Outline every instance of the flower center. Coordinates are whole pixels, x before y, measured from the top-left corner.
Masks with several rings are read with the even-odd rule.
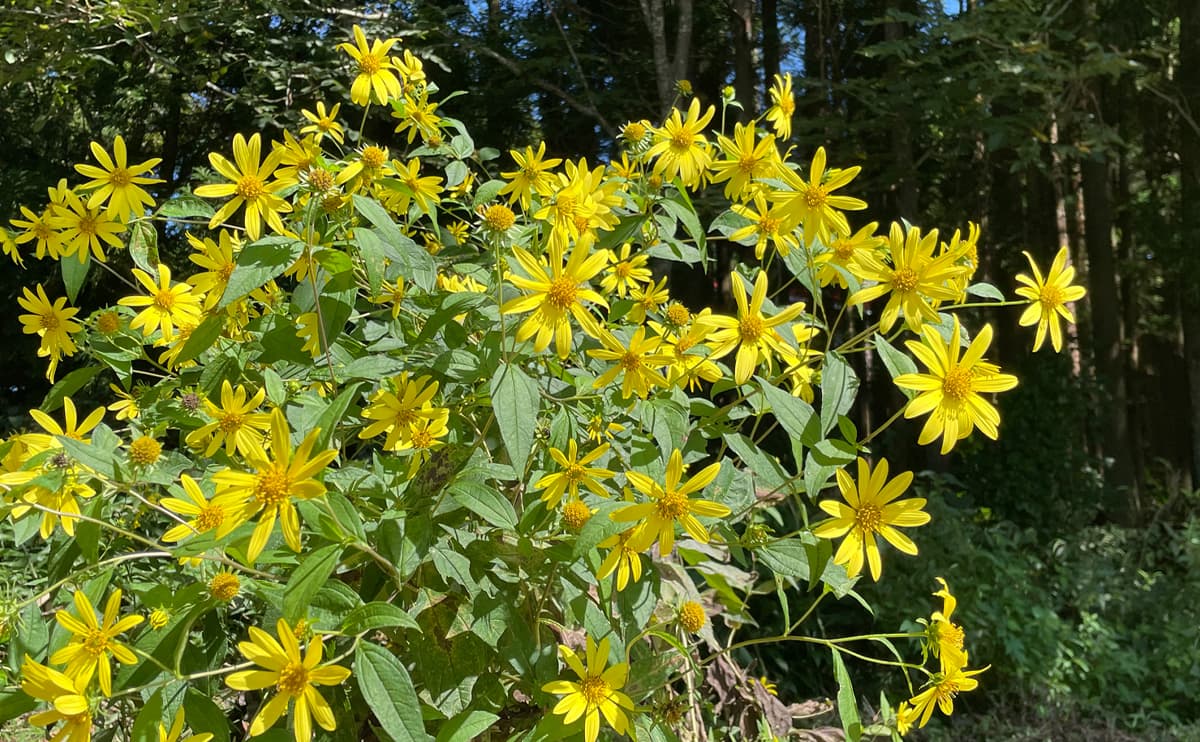
[[[826,204],[827,194],[825,189],[819,185],[812,185],[806,189],[804,197],[805,203],[809,208],[816,209],[823,208]]]
[[[623,132],[626,139],[631,142],[637,142],[644,138],[646,131],[644,126],[636,122],[631,122],[625,126],[624,132]]]
[[[371,169],[377,169],[383,166],[386,159],[386,154],[381,148],[374,146],[368,146],[363,149],[361,157],[364,167]]]
[[[412,431],[412,442],[413,448],[421,450],[430,448],[434,442],[434,438],[427,429],[421,429]]]
[[[576,200],[574,196],[570,194],[561,194],[556,197],[555,203],[555,207],[559,217],[565,219],[573,217],[576,207]]]
[[[901,293],[908,293],[914,291],[919,282],[919,278],[916,272],[910,268],[905,267],[893,272],[892,279],[892,285],[894,290]]]
[[[937,683],[935,693],[936,698],[939,704],[951,701],[959,693],[959,687],[957,681],[948,679],[944,679]]]
[[[963,402],[973,392],[972,383],[973,376],[970,370],[958,366],[947,371],[942,384],[943,395],[957,402]]]
[[[619,360],[619,364],[623,371],[627,373],[635,373],[642,369],[642,363],[639,355],[630,351],[626,351]]]
[[[751,315],[740,318],[739,325],[739,333],[742,342],[747,344],[756,343],[762,336],[766,328],[764,322],[761,317]]]
[[[611,689],[607,682],[600,676],[589,676],[580,681],[580,692],[584,697],[589,706],[597,706],[608,698],[611,694]]]
[[[52,313],[48,314],[40,315],[40,323],[42,328],[46,330],[51,331],[58,329],[60,323],[57,316]]]
[[[44,241],[52,237],[54,233],[52,229],[46,224],[39,221],[34,226],[32,231],[35,237],[40,241]]]
[[[194,521],[194,525],[197,531],[204,532],[214,529],[221,525],[224,521],[224,511],[221,506],[209,504],[201,509]]]
[[[223,264],[215,271],[217,274],[221,283],[227,283],[236,267],[236,263],[230,262]]]
[[[693,135],[685,128],[680,128],[673,133],[671,139],[671,148],[675,150],[685,152],[689,150],[693,142]]]
[[[673,325],[681,326],[687,323],[690,319],[690,313],[684,305],[676,302],[669,305],[666,311],[666,320]]]
[[[619,279],[626,280],[630,277],[633,269],[631,264],[627,262],[622,262],[613,267],[614,273]]]
[[[163,312],[170,312],[174,307],[176,300],[175,294],[168,290],[159,290],[154,297],[154,304],[156,308]]]
[[[657,507],[658,515],[665,520],[676,520],[689,512],[689,502],[687,496],[673,491],[668,491],[658,500]]]
[[[758,230],[761,234],[768,235],[774,235],[778,230],[780,223],[778,219],[766,216],[762,216],[758,222]]]
[[[280,692],[290,695],[301,695],[309,684],[308,677],[308,671],[301,663],[291,662],[280,671],[277,686]]]
[[[779,104],[778,103],[781,112],[787,116],[792,116],[795,110],[795,105],[794,100],[790,97],[780,99]]]
[[[253,202],[263,195],[265,191],[263,182],[255,175],[243,175],[237,182],[235,193],[246,201]]]
[[[326,170],[320,169],[310,169],[308,175],[309,184],[315,190],[322,192],[330,190],[334,186],[335,182],[333,174]]]
[[[221,432],[227,435],[235,433],[241,428],[244,423],[244,415],[236,412],[226,412],[219,417],[218,426]]]
[[[565,469],[564,476],[568,482],[576,484],[582,481],[585,477],[586,473],[583,467],[577,463],[572,463]]]
[[[850,259],[853,255],[855,251],[855,247],[853,243],[845,239],[837,239],[832,246],[832,250],[836,259],[840,262],[844,262]]]
[[[95,236],[97,227],[97,218],[89,214],[80,218],[78,225],[78,230],[82,235]]]
[[[111,184],[119,188],[127,186],[131,183],[132,177],[129,171],[126,168],[118,167],[110,172],[108,180]]]
[[[254,495],[258,502],[265,507],[275,506],[288,499],[290,492],[290,480],[286,471],[277,464],[273,464],[265,471],[260,471],[255,484]]]
[[[551,284],[547,293],[548,299],[552,306],[560,310],[565,310],[576,302],[577,288],[577,284],[570,278],[564,276],[555,279]]]
[[[98,658],[106,650],[109,639],[106,632],[100,629],[90,629],[81,642],[83,647],[87,653]]]
[[[411,425],[416,421],[417,417],[415,410],[405,408],[396,412],[394,416],[394,425],[401,427],[406,427]]]
[[[495,231],[504,231],[512,227],[515,222],[515,215],[509,208],[501,204],[496,204],[491,206],[485,211],[483,219],[484,223],[491,229]]]
[[[374,54],[367,53],[362,55],[358,62],[360,73],[370,76],[379,72],[382,67],[382,60]]]
[[[963,630],[960,626],[947,622],[939,622],[939,639],[945,643],[955,647],[959,649],[963,649],[965,635]]]
[[[1052,310],[1056,309],[1064,303],[1064,296],[1062,291],[1058,286],[1050,285],[1046,285],[1041,288],[1039,299],[1040,302],[1046,310]]]
[[[738,165],[738,169],[743,173],[747,175],[753,175],[760,161],[760,158],[750,155],[743,155],[739,158]]]
[[[856,526],[861,529],[864,533],[869,534],[878,531],[881,521],[881,513],[880,509],[872,505],[863,505],[856,511],[855,518]]]

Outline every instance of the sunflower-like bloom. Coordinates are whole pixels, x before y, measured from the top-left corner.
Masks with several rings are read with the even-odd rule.
[[[321,496],[327,488],[315,478],[337,455],[335,448],[312,454],[320,429],[311,431],[294,451],[290,439],[290,429],[282,411],[277,408],[271,413],[270,455],[256,441],[245,456],[248,464],[256,470],[252,473],[226,469],[213,476],[218,496],[229,492],[241,495],[246,507],[245,518],[260,515],[248,547],[247,558],[252,564],[264,548],[278,518],[281,522],[285,542],[295,553],[301,550],[300,523],[293,499],[309,499]]]
[[[528,209],[532,198],[532,194],[546,195],[552,191],[556,179],[550,170],[562,162],[561,158],[544,159],[547,144],[543,141],[538,144],[536,152],[528,145],[523,153],[513,150],[509,152],[518,167],[517,171],[501,172],[501,176],[509,182],[498,191],[498,195],[509,194],[509,204],[519,200],[522,209]]]
[[[610,361],[615,364],[595,380],[593,388],[601,388],[613,383],[618,375],[622,375],[621,396],[626,399],[635,394],[644,400],[654,387],[668,388],[671,384],[659,369],[671,365],[672,357],[658,351],[664,340],[660,337],[646,337],[646,328],[640,325],[625,345],[612,332],[602,329],[600,335],[602,348],[589,350],[588,355],[597,359]]]
[[[610,643],[607,637],[597,644],[589,634],[586,641],[586,656],[582,659],[566,645],[559,645],[559,653],[565,663],[578,677],[579,681],[557,680],[544,684],[542,691],[563,696],[552,710],[554,714],[564,715],[563,724],[573,724],[582,717],[584,721],[584,735],[587,742],[595,742],[599,734],[601,713],[610,726],[619,734],[626,734],[630,727],[626,712],[634,712],[634,702],[621,691],[628,677],[628,663],[619,663],[606,669],[610,651]]]
[[[120,612],[121,590],[117,589],[108,597],[102,620],[98,620],[97,613],[87,596],[81,591],[75,591],[73,601],[78,617],[65,610],[59,610],[55,616],[58,623],[72,634],[69,643],[52,654],[49,661],[53,664],[67,663],[63,673],[75,682],[80,689],[86,687],[93,676],[98,674],[101,691],[106,696],[112,696],[111,668],[107,655],[112,654],[121,664],[135,664],[138,658],[128,647],[116,640],[116,636],[142,623],[144,618],[138,614],[118,618]]]
[[[26,220],[14,219],[9,220],[12,226],[22,230],[14,237],[14,241],[19,245],[29,242],[35,242],[35,257],[40,260],[48,254],[50,258],[55,260],[59,259],[63,237],[49,221],[53,215],[53,209],[49,207],[40,215],[35,213],[25,206],[21,206],[20,210]]]
[[[774,83],[768,91],[772,104],[766,113],[766,120],[771,123],[776,133],[781,140],[788,140],[791,136],[792,117],[795,111],[795,105],[791,74],[786,74],[782,76],[775,74]]]
[[[926,644],[932,654],[939,659],[944,666],[966,666],[966,654],[964,648],[965,632],[961,626],[953,623],[952,617],[957,605],[956,599],[950,592],[946,581],[940,577],[936,577],[942,588],[932,595],[943,598],[942,610],[933,612],[929,621],[918,619],[926,625]]]
[[[439,382],[426,375],[410,380],[405,372],[388,382],[388,388],[381,388],[374,394],[369,405],[363,412],[363,417],[371,421],[357,436],[361,439],[368,439],[386,432],[386,438],[383,446],[384,450],[393,451],[411,448],[414,431],[421,420],[432,420],[445,416],[448,410],[432,406],[431,401],[438,391]]]
[[[436,176],[420,176],[420,158],[414,158],[406,163],[393,159],[392,165],[400,187],[396,192],[396,200],[387,202],[397,214],[407,214],[410,201],[416,204],[421,212],[428,215],[441,202],[442,184],[443,179]]]
[[[327,111],[324,101],[317,101],[316,106],[316,112],[302,110],[301,115],[311,123],[300,129],[300,134],[313,134],[319,143],[323,137],[327,136],[340,145],[344,143],[344,128],[337,120],[340,107],[340,103],[336,103]]]
[[[162,507],[189,520],[178,524],[164,533],[161,540],[166,543],[175,543],[191,535],[214,531],[216,538],[221,539],[245,521],[245,498],[238,493],[226,493],[210,500],[206,498],[198,483],[187,474],[180,474],[180,482],[188,500],[168,496],[161,500]]]
[[[755,237],[755,254],[757,259],[761,260],[765,254],[768,241],[772,244],[780,256],[787,256],[798,244],[793,231],[784,229],[784,216],[779,206],[769,206],[764,195],[757,192],[753,198],[753,206],[742,204],[732,204],[731,211],[751,221],[751,223],[734,231],[729,237],[731,241],[738,242],[750,237]]]
[[[837,470],[837,484],[846,503],[826,499],[819,503],[821,509],[833,517],[819,524],[812,533],[820,538],[845,538],[834,556],[834,562],[845,566],[850,578],[861,573],[865,554],[873,579],[878,581],[881,573],[881,559],[876,535],[881,536],[903,553],[917,555],[917,546],[896,528],[921,526],[929,522],[930,516],[922,510],[927,501],[922,498],[911,498],[894,502],[912,483],[912,472],[903,472],[888,482],[888,462],[882,458],[873,473],[868,462],[860,456],[858,460],[858,479],[857,484],[844,469]]]
[[[24,334],[39,335],[41,343],[37,352],[39,357],[49,357],[50,361],[46,378],[53,383],[59,359],[64,356],[72,356],[78,348],[70,336],[82,330],[82,325],[74,319],[79,309],[66,306],[67,298],[59,297],[51,303],[42,285],[37,283],[36,295],[28,288],[23,288],[23,296],[18,298],[18,303],[30,314],[23,314],[19,316]]]
[[[818,267],[817,278],[821,286],[827,286],[832,283],[843,289],[848,288],[846,273],[853,275],[861,256],[866,255],[877,256],[877,249],[889,243],[886,237],[876,236],[878,222],[871,222],[850,236],[837,236],[829,246],[828,251],[821,253],[813,260]]]
[[[150,294],[122,297],[117,304],[132,307],[145,307],[135,316],[130,325],[131,329],[141,329],[144,335],[149,336],[158,328],[165,344],[174,340],[176,326],[197,326],[202,318],[201,297],[194,293],[191,286],[186,283],[171,284],[171,272],[166,263],[157,264],[158,283],[146,272],[137,268],[133,268],[133,275]]]
[[[600,548],[606,548],[610,550],[598,569],[596,574],[597,580],[603,580],[616,571],[616,587],[618,591],[624,590],[631,576],[634,582],[639,581],[642,573],[641,553],[629,547],[629,542],[637,528],[632,528],[614,535],[596,544]]]
[[[82,422],[78,422],[76,406],[70,397],[65,397],[63,401],[64,425],[60,426],[57,421],[41,410],[32,409],[28,412],[45,432],[27,434],[24,439],[32,454],[46,450],[62,448],[56,440],[54,436],[64,436],[89,444],[91,439],[83,437],[100,423],[105,413],[105,407],[95,408]]]
[[[541,496],[549,509],[557,508],[564,494],[568,492],[572,501],[579,499],[579,488],[581,484],[598,497],[607,498],[610,494],[597,480],[613,477],[616,473],[606,468],[589,466],[609,451],[609,443],[602,444],[582,458],[578,458],[578,444],[572,438],[569,442],[566,454],[558,448],[550,448],[550,456],[561,469],[541,477],[535,484],[535,489],[545,489]]]
[[[919,727],[924,727],[936,706],[944,715],[949,716],[953,713],[953,701],[958,693],[977,689],[978,681],[973,677],[988,669],[990,666],[973,670],[965,670],[967,655],[964,651],[962,655],[963,665],[947,665],[944,661],[940,672],[934,674],[923,691],[909,701],[912,707],[910,719],[920,715]]]
[[[236,267],[236,252],[241,246],[228,230],[220,230],[217,243],[210,238],[198,239],[189,232],[185,234],[191,247],[198,252],[189,253],[188,260],[205,270],[187,277],[187,283],[191,285],[196,293],[204,297],[203,307],[207,311],[213,311],[221,299],[230,277]]]
[[[245,658],[262,668],[235,672],[228,676],[225,683],[231,688],[242,691],[260,690],[274,686],[277,692],[261,706],[249,729],[250,736],[258,736],[274,725],[295,700],[292,717],[294,735],[297,742],[309,742],[312,735],[312,723],[314,719],[320,727],[328,731],[336,730],[335,716],[327,702],[314,685],[339,685],[351,675],[350,669],[332,664],[323,665],[323,638],[316,634],[302,655],[298,639],[286,620],[281,617],[276,624],[279,641],[258,627],[249,627],[250,641],[239,642],[238,649]]]
[[[1056,255],[1048,273],[1043,277],[1033,258],[1028,252],[1024,253],[1031,266],[1033,277],[1023,274],[1017,275],[1017,281],[1025,285],[1016,289],[1017,294],[1031,301],[1030,305],[1021,316],[1019,322],[1023,327],[1038,324],[1033,349],[1038,352],[1044,341],[1048,330],[1053,348],[1057,353],[1062,347],[1062,332],[1059,316],[1073,324],[1076,318],[1066,304],[1080,299],[1087,293],[1082,286],[1070,285],[1075,276],[1075,267],[1066,265],[1069,250],[1064,245]]]
[[[921,342],[907,341],[906,346],[927,368],[929,372],[904,374],[895,378],[896,386],[920,392],[905,407],[905,418],[913,418],[925,414],[930,414],[919,436],[918,444],[925,445],[942,436],[941,454],[947,454],[957,441],[967,437],[976,426],[988,437],[994,440],[998,437],[999,414],[993,405],[982,397],[980,393],[999,393],[1016,387],[1017,379],[1014,375],[1000,373],[994,365],[982,360],[992,338],[992,329],[989,324],[983,327],[960,357],[960,327],[956,316],[950,341],[944,340],[935,327],[923,326]]]
[[[619,255],[610,249],[607,253],[609,266],[601,283],[602,290],[608,294],[615,292],[621,298],[625,298],[628,291],[641,285],[652,281],[652,271],[646,266],[650,256],[643,252],[631,255],[632,244],[627,242],[622,245]]]
[[[126,230],[125,224],[113,216],[96,208],[89,207],[72,191],[65,191],[63,203],[54,206],[52,216],[46,221],[50,226],[60,231],[61,239],[58,249],[59,255],[65,258],[73,255],[83,264],[91,256],[100,262],[107,262],[101,242],[116,248],[122,248],[125,244],[116,236]]]
[[[233,149],[236,166],[218,152],[209,153],[210,163],[217,172],[231,182],[227,183],[202,185],[194,190],[195,195],[206,198],[234,197],[216,212],[210,220],[208,228],[213,229],[225,222],[245,204],[245,229],[251,240],[258,240],[262,233],[263,220],[277,233],[286,232],[280,215],[292,211],[291,205],[275,194],[285,186],[279,181],[266,183],[278,167],[283,154],[282,149],[275,149],[261,161],[261,137],[257,132],[247,141],[240,133],[234,136]]]
[[[671,553],[674,543],[676,522],[681,524],[687,533],[701,543],[709,543],[709,532],[695,516],[718,518],[729,516],[730,508],[718,503],[689,497],[713,481],[719,472],[720,462],[713,463],[681,484],[685,471],[681,451],[675,448],[669,459],[665,474],[665,484],[660,484],[643,473],[630,471],[625,474],[629,483],[653,501],[629,506],[611,514],[613,520],[622,522],[641,521],[629,542],[629,548],[639,552],[646,551],[657,539],[661,555]]]
[[[655,159],[654,172],[668,181],[672,180],[678,175],[683,185],[689,188],[694,188],[699,185],[711,162],[711,155],[708,149],[708,143],[702,132],[711,120],[716,109],[712,106],[701,116],[699,99],[693,98],[685,119],[676,107],[661,128],[653,128],[654,142],[646,156]]]
[[[260,389],[248,398],[248,390],[240,384],[235,387],[226,379],[222,383],[219,407],[207,398],[203,401],[205,409],[212,421],[188,434],[186,441],[193,448],[204,448],[204,456],[211,457],[223,444],[227,455],[231,457],[237,452],[244,455],[254,450],[255,445],[260,445],[270,425],[270,416],[266,413],[257,411],[265,398],[265,390]]]
[[[668,371],[668,380],[671,384],[692,391],[699,387],[701,381],[713,383],[722,377],[723,373],[719,366],[708,357],[699,351],[708,349],[705,343],[714,328],[709,322],[711,316],[707,308],[691,318],[689,323],[674,330],[655,322],[649,323],[652,330],[656,331],[664,340],[664,352],[672,359]]]
[[[735,124],[733,140],[723,135],[717,135],[717,144],[725,158],[712,162],[712,183],[725,182],[724,195],[727,200],[745,200],[757,187],[752,185],[755,180],[775,177],[778,171],[779,155],[775,145],[773,135],[765,135],[756,141],[755,125],[752,121],[748,124]]]
[[[786,232],[802,225],[804,242],[808,244],[819,238],[825,245],[832,241],[832,234],[845,235],[851,232],[843,210],[861,210],[867,207],[866,202],[854,197],[835,195],[832,192],[850,183],[862,169],[858,166],[837,170],[826,171],[826,152],[821,146],[815,154],[810,166],[809,181],[805,180],[788,168],[780,168],[779,173],[782,179],[792,189],[776,191],[771,194],[771,200],[779,204],[786,220],[784,226]]]
[[[87,204],[89,208],[97,208],[107,202],[106,214],[124,221],[144,214],[147,207],[153,207],[154,199],[139,186],[165,182],[162,180],[143,176],[161,162],[161,158],[153,158],[136,165],[128,165],[126,147],[122,136],[118,135],[114,138],[112,158],[99,143],[93,141],[89,147],[101,167],[85,164],[75,164],[76,172],[93,179],[78,187],[84,191],[92,191]]]
[[[394,61],[388,54],[391,48],[398,40],[394,38],[383,40],[375,39],[369,47],[363,30],[356,24],[353,28],[354,44],[347,42],[339,43],[338,48],[347,53],[356,63],[359,73],[351,85],[351,101],[358,105],[367,106],[373,101],[381,105],[387,105],[390,100],[400,98],[402,94],[402,86],[397,75]]]
[[[738,273],[731,273],[732,291],[738,310],[737,318],[715,315],[708,318],[707,323],[716,328],[709,339],[713,349],[710,359],[720,358],[737,348],[734,379],[739,384],[746,383],[760,364],[771,366],[776,355],[785,356],[792,351],[776,328],[795,319],[804,310],[804,304],[798,302],[769,318],[763,314],[762,307],[768,291],[766,271],[760,271],[756,277],[752,294],[748,299],[745,283]],[[810,335],[796,339],[803,342]]]
[[[906,233],[899,223],[892,223],[888,238],[892,260],[892,265],[886,264],[878,252],[856,250],[852,270],[859,278],[878,282],[854,293],[849,300],[851,307],[891,293],[880,317],[880,329],[887,333],[902,314],[910,331],[918,332],[925,322],[938,323],[938,314],[935,307],[942,301],[954,301],[960,293],[954,282],[969,269],[958,263],[955,255],[947,253],[934,257],[938,233],[936,229],[923,236],[918,227],[910,226]]]
[[[607,308],[608,304],[590,285],[589,281],[604,268],[608,256],[604,251],[590,252],[595,238],[589,234],[577,241],[564,266],[562,251],[552,244],[543,262],[521,247],[513,247],[514,257],[529,278],[509,273],[508,280],[528,294],[505,302],[501,308],[502,314],[533,312],[519,327],[515,338],[520,342],[534,337],[534,350],[539,353],[545,350],[553,338],[559,358],[567,358],[572,340],[571,316],[589,336],[600,337],[600,326],[583,302],[588,301]]]
[[[61,672],[38,663],[26,654],[21,669],[21,690],[31,697],[51,704],[52,708],[31,715],[28,720],[30,724],[40,727],[49,727],[59,722],[65,722],[50,738],[53,742],[89,742],[91,738],[92,722],[88,700],[85,694],[86,683],[69,677]]]

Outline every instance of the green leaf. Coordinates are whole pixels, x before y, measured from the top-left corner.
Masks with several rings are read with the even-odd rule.
[[[633,503],[622,501],[606,501],[599,504],[597,511],[585,524],[576,538],[573,547],[572,558],[576,560],[581,558],[600,542],[628,528],[630,524],[612,520],[610,514]]]
[[[92,433],[92,443],[87,443],[65,436],[55,436],[66,452],[76,462],[94,471],[102,477],[111,478],[116,475],[115,453],[116,447],[101,447],[95,440],[95,432]]]
[[[16,718],[36,708],[38,702],[34,699],[19,689],[11,692],[0,692],[0,723],[6,722]]]
[[[503,189],[506,184],[504,180],[490,180],[477,188],[473,200],[473,206],[478,206],[482,204],[486,204],[497,198],[499,191]]]
[[[237,264],[230,277],[217,308],[222,308],[247,295],[282,274],[302,256],[306,244],[293,238],[278,236],[268,236],[245,246],[237,256]]]
[[[800,399],[760,378],[760,386],[774,416],[793,439],[801,441],[805,446],[812,446],[820,439],[821,433],[818,426],[814,424],[817,420],[816,413],[811,405]]]
[[[319,431],[314,447],[314,453],[326,450],[330,445],[337,426],[345,416],[350,406],[356,399],[360,388],[364,382],[359,381],[347,386],[334,400],[322,414],[318,421]]]
[[[160,690],[152,694],[142,707],[136,717],[133,725],[130,742],[159,742],[158,725],[163,722],[163,708],[162,691]],[[166,726],[170,726],[168,722]]]
[[[287,393],[282,379],[277,372],[270,368],[266,368],[263,373],[263,381],[267,398],[273,406],[280,407],[284,406],[287,400]]]
[[[188,726],[195,730],[202,730],[214,735],[213,742],[230,742],[228,716],[209,697],[194,688],[188,688],[184,701],[185,717]]]
[[[834,648],[832,652],[835,679],[838,685],[837,706],[843,729],[849,742],[859,742],[862,735],[862,726],[851,681],[838,650]]]
[[[694,210],[690,205],[683,203],[679,200],[681,192],[676,192],[675,197],[664,199],[658,203],[662,207],[683,225],[685,231],[694,241],[696,247],[703,253],[706,246],[706,235]]]
[[[332,347],[345,328],[346,323],[352,312],[358,289],[351,270],[331,276],[321,288],[318,302],[320,307],[326,347]]]
[[[884,364],[892,378],[909,373],[916,373],[918,369],[915,363],[909,356],[898,349],[888,341],[881,334],[875,334],[874,339],[874,346],[877,354]],[[910,398],[915,394],[915,390],[903,390]]]
[[[418,287],[427,292],[433,291],[436,284],[436,264],[428,252],[418,246],[409,238],[403,235],[391,217],[381,205],[374,200],[355,194],[352,199],[356,210],[374,226],[378,233],[368,236],[368,230],[355,230],[356,238],[361,248],[364,239],[368,241],[373,238],[382,241],[382,245],[371,245],[370,250],[383,250],[386,256],[401,266],[402,274],[416,283]]]
[[[320,588],[329,578],[337,564],[343,548],[341,544],[331,544],[310,553],[294,570],[285,588],[282,609],[283,615],[293,621],[305,616],[307,606]]]
[[[502,529],[515,530],[517,523],[517,515],[512,505],[499,491],[483,482],[470,479],[458,479],[447,488],[450,496],[459,504],[481,517],[490,524]]]
[[[986,299],[991,299],[1000,302],[1005,301],[1005,296],[998,288],[989,283],[984,282],[980,282],[968,286],[966,290],[968,294]]]
[[[63,399],[72,395],[86,384],[96,375],[103,370],[103,366],[87,366],[72,371],[54,384],[46,395],[39,409],[44,412],[51,413],[63,406]]]
[[[536,422],[541,400],[536,383],[531,379],[516,365],[504,364],[491,384],[492,406],[503,441],[513,467],[519,474],[524,472],[532,449]]]
[[[131,224],[128,245],[128,251],[135,265],[147,273],[153,278],[157,278],[157,266],[159,259],[157,245],[158,235],[156,230],[148,223],[139,221]]]
[[[436,738],[436,742],[468,742],[477,738],[498,721],[500,717],[492,713],[480,710],[466,710],[443,725]]]
[[[71,304],[76,304],[79,292],[87,277],[91,262],[90,256],[81,263],[75,256],[68,256],[59,261],[66,292]]]
[[[213,216],[215,212],[211,205],[198,197],[188,194],[184,194],[164,202],[156,214],[160,216],[178,219],[202,218],[207,219]]]
[[[372,602],[358,607],[349,613],[342,622],[342,632],[349,635],[353,635],[382,628],[398,627],[420,631],[420,626],[408,613],[394,604],[382,602]]]
[[[430,739],[424,728],[421,713],[421,706],[409,675],[403,664],[387,649],[364,641],[355,651],[354,674],[363,695],[385,735],[394,742],[405,742]]]
[[[226,318],[224,312],[206,317],[186,340],[178,355],[176,363],[182,364],[195,358],[212,346],[221,334]]]
[[[805,545],[798,539],[783,539],[771,543],[755,551],[759,559],[779,575],[798,579],[802,578],[807,580],[809,576],[809,566]]]
[[[822,435],[828,434],[837,422],[839,416],[846,414],[853,404],[858,386],[858,380],[853,370],[839,354],[831,352],[826,354],[822,371],[821,390],[821,427]]]

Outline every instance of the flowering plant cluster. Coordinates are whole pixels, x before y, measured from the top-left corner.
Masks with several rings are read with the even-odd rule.
[[[749,676],[740,649],[772,642],[804,642],[832,653],[842,726],[852,739],[864,732],[843,655],[900,668],[911,695],[865,728],[902,735],[977,684],[947,584],[922,632],[827,638],[810,621],[823,598],[853,596],[858,579],[880,580],[885,562],[919,551],[911,531],[930,521],[908,472],[892,472],[872,441],[900,415],[925,418],[919,441],[947,452],[975,431],[995,439],[1000,419],[990,397],[1018,383],[985,358],[993,334],[987,325],[968,338],[957,313],[978,298],[1008,304],[994,287],[972,282],[979,234],[850,224],[857,167],[830,168],[822,148],[803,169],[781,154],[794,111],[790,77],[778,79],[763,119],[711,132],[715,109],[693,99],[658,126],[634,121],[622,128],[620,157],[604,165],[547,156],[544,144],[509,153],[476,148],[464,124],[445,115],[417,56],[357,29],[343,48],[358,71],[348,90],[364,121],[382,110],[397,124],[391,142],[370,142],[339,119],[341,104],[318,103],[279,141],[237,134],[228,153],[211,153],[212,181],[159,203],[149,193],[158,159],[132,164],[123,139],[91,145],[95,163],[76,166],[85,181],[59,183],[40,212],[25,207],[2,236],[8,255],[59,261],[63,290],[37,283],[19,299],[24,332],[38,337],[53,387],[29,427],[0,444],[0,536],[35,553],[46,582],[3,595],[0,618],[11,685],[0,696],[0,721],[20,716],[71,742],[117,727],[132,739],[208,741],[263,736],[416,739],[698,738],[701,731],[785,737],[799,721],[767,680]],[[1021,277],[1022,320],[1059,349],[1070,303],[1082,297],[1062,252],[1048,272]],[[726,276],[732,308],[690,306],[675,296],[661,268],[676,263],[711,272],[710,245],[736,244],[741,262]],[[909,400],[886,424],[861,432],[850,418],[859,384],[848,355],[877,357]],[[738,637],[755,624],[750,598],[776,594],[785,626],[777,637]],[[85,308],[89,271],[104,269],[128,288],[114,305]],[[103,379],[116,401],[83,414],[72,397]],[[723,205],[706,230],[691,199],[703,190]],[[186,257],[158,254],[159,230],[186,236]],[[791,448],[769,453],[761,444],[778,428]]]

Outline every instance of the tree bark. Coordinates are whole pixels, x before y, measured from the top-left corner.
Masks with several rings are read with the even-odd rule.
[[[1196,128],[1200,117],[1200,29],[1200,4],[1185,0],[1179,3],[1180,29],[1180,65],[1176,72],[1182,105],[1185,115],[1178,126],[1182,197],[1181,220],[1181,253],[1183,265],[1179,266],[1182,324],[1188,380],[1191,439],[1191,467],[1193,484],[1200,482],[1200,293],[1193,278],[1199,261],[1195,256],[1196,245],[1200,243],[1200,131]]]
[[[736,117],[744,122],[753,117],[756,109],[755,93],[756,89],[756,77],[753,59],[754,0],[734,0],[731,6],[732,30],[734,45],[734,84],[737,100],[743,107]]]
[[[775,75],[780,73],[780,41],[778,11],[778,0],[761,0],[762,28],[762,60],[764,76],[764,89],[769,88],[773,83]]]

